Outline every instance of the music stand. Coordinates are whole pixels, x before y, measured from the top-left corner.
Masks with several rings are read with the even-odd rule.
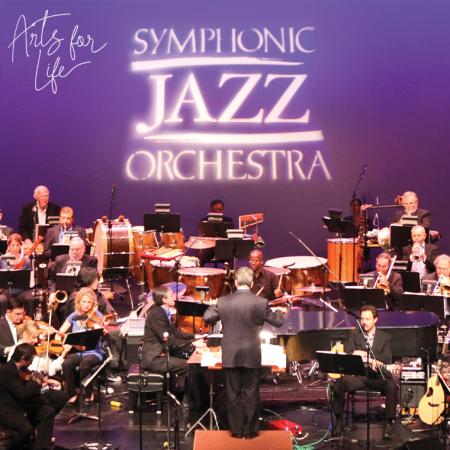
[[[144,216],[144,231],[152,230],[156,230],[158,232],[180,232],[180,213],[163,213],[159,214],[155,213],[145,213]]]
[[[336,373],[344,375],[350,375],[365,376],[366,371],[361,355],[346,354],[327,351],[316,351],[316,357],[319,363],[320,370],[324,373]]]
[[[240,260],[247,259],[251,251],[255,248],[255,242],[251,239],[225,239],[216,241],[215,252],[215,256],[216,260],[221,261],[227,261],[233,264],[235,259]]]
[[[421,286],[420,275],[418,272],[406,271],[401,271],[403,286],[404,291],[407,292],[420,293],[421,291]]]
[[[67,244],[62,244],[56,243],[52,245],[51,250],[51,254],[50,259],[54,261],[56,257],[61,255],[68,254],[69,250],[69,245]]]
[[[103,334],[103,328],[99,328],[80,332],[67,333],[63,341],[63,344],[82,347],[84,349],[80,352],[81,354],[81,360],[83,357],[83,353],[88,350],[92,350],[96,347],[98,342]],[[82,389],[79,396],[79,411],[73,416],[69,419],[67,423],[69,424],[80,421],[81,419],[98,420],[100,419],[96,416],[89,415],[83,411],[84,400],[81,394]]]
[[[323,222],[326,226],[328,230],[333,233],[337,233],[341,235],[345,235],[348,237],[358,237],[358,230],[355,226],[351,220],[342,219],[338,216],[334,216],[330,217],[325,216],[321,218]]]
[[[446,306],[445,304],[447,299],[442,296],[431,295],[429,296],[421,296],[424,298],[423,305],[423,310],[427,311],[432,312],[439,316],[441,320],[445,320],[446,314]]]
[[[343,297],[346,308],[353,310],[358,310],[364,305],[369,304],[375,306],[376,309],[386,309],[386,297],[382,289],[374,288],[365,288],[361,286],[346,286],[343,290]]]
[[[0,240],[0,254],[2,254],[6,253],[7,247],[7,241],[5,238],[4,240]]]
[[[405,311],[419,311],[423,309],[424,299],[428,297],[420,294],[412,293],[403,293],[400,300],[400,310]]]
[[[199,235],[207,237],[217,237],[226,238],[227,236],[226,231],[234,226],[231,222],[224,222],[200,221],[198,225]]]
[[[4,289],[8,289],[10,298],[12,296],[12,289],[22,289],[24,290],[29,289],[30,285],[31,270],[0,270],[0,288]]]
[[[61,290],[65,291],[69,294],[74,291],[77,290],[77,286],[78,278],[76,275],[62,273],[58,273],[56,276],[56,290]]]
[[[192,333],[197,333],[195,330],[195,321],[196,317],[203,317],[204,313],[209,306],[210,305],[198,301],[182,300],[180,299],[175,301],[176,305],[177,313],[180,316],[185,316],[192,317]]]

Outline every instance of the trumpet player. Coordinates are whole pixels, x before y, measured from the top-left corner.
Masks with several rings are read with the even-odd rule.
[[[403,210],[396,211],[396,212],[393,218],[393,223],[402,223],[403,216],[417,216],[417,224],[426,227],[431,227],[431,213],[424,209],[419,208],[419,201],[418,197],[416,193],[411,191],[406,191],[401,197],[401,205],[403,206]]]
[[[403,255],[402,259],[408,261],[407,271],[408,270],[419,273],[421,279],[423,279],[436,270],[433,262],[440,253],[438,247],[433,244],[429,244],[425,242],[426,238],[426,232],[424,227],[420,225],[412,226],[411,233],[412,245],[404,247],[402,251]]]
[[[440,254],[434,261],[436,271],[426,277],[423,281],[426,282],[437,283],[435,288],[433,294],[437,295],[441,295],[448,294],[450,289],[450,256],[446,254]]]

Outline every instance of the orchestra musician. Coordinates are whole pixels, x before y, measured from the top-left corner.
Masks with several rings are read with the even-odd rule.
[[[388,252],[381,252],[376,259],[376,271],[372,273],[377,282],[376,288],[380,288],[384,290],[386,297],[386,302],[390,310],[395,309],[399,303],[403,290],[403,284],[401,274],[392,271],[392,259]]]
[[[249,264],[250,268],[253,272],[253,281],[250,289],[252,293],[265,298],[269,301],[282,296],[283,294],[282,290],[278,286],[277,278],[275,274],[269,271],[264,268],[264,257],[263,252],[259,249],[255,249],[250,252],[249,257]]]
[[[334,383],[332,387],[333,395],[333,411],[335,418],[335,424],[333,430],[335,436],[343,434],[344,430],[344,425],[342,417],[344,408],[345,392],[366,389],[368,384],[371,389],[378,390],[386,396],[385,418],[386,422],[383,429],[383,439],[390,439],[392,435],[392,425],[395,419],[398,393],[397,382],[392,378],[392,373],[384,369],[385,365],[392,363],[392,352],[390,336],[377,328],[378,316],[376,308],[372,305],[363,305],[360,310],[360,323],[364,333],[364,337],[358,328],[351,331],[348,339],[344,344],[345,353],[360,355],[365,361],[367,356],[366,349],[366,340],[372,346],[374,359],[369,360],[369,379],[364,376],[355,376],[345,375]],[[382,370],[383,377],[380,373]]]
[[[434,264],[436,271],[430,274],[425,277],[424,281],[430,281],[434,282],[438,281],[440,277],[449,278],[450,276],[450,256],[446,254],[441,254],[434,259]]]
[[[0,366],[0,423],[12,433],[12,441],[8,448],[14,449],[29,448],[36,450],[50,450],[52,446],[52,439],[54,419],[66,402],[67,398],[64,392],[52,390],[42,393],[42,388],[46,386],[46,381],[35,378],[29,379],[28,369],[36,354],[35,348],[30,343],[22,343],[16,347],[10,361]],[[33,433],[35,437],[32,447],[27,447]]]
[[[81,380],[91,373],[92,369],[99,365],[104,359],[104,352],[99,341],[94,349],[90,350],[72,352],[68,353],[62,365],[63,373],[64,388],[69,397],[68,404],[75,404],[77,399],[76,388],[77,368],[79,368],[79,376]],[[98,308],[97,297],[93,290],[89,288],[82,288],[77,293],[75,299],[75,311],[69,315],[59,330],[63,333],[70,332],[82,332],[92,328],[103,328],[103,315],[96,309]],[[91,384],[86,387],[85,396],[86,403],[93,403],[93,386]]]
[[[204,342],[200,340],[194,340],[196,336],[190,333],[186,333],[178,329],[172,324],[171,317],[171,311],[175,305],[175,296],[173,292],[170,288],[163,286],[158,286],[153,291],[153,304],[148,310],[145,325],[143,343],[143,356],[142,367],[145,369],[160,372],[166,372],[167,368],[170,373],[175,375],[178,379],[177,385],[182,385],[188,372],[188,367],[187,360],[174,355],[180,354],[182,350],[188,348],[192,345],[196,347],[204,347]],[[167,361],[166,354],[168,350],[170,356],[167,367]]]
[[[49,270],[49,280],[54,284],[56,281],[56,275],[59,273],[72,273],[77,276],[80,268],[87,267],[92,267],[96,268],[98,263],[96,257],[85,254],[86,249],[84,241],[79,237],[75,237],[71,239],[69,246],[69,253],[64,255],[57,256],[53,264],[50,265]],[[72,265],[72,263],[81,263],[79,267],[75,269]]]
[[[242,267],[235,271],[236,292],[230,295],[219,298],[216,305],[212,305],[205,311],[204,318],[205,323],[213,324],[221,319],[223,327],[222,354],[222,364],[225,370],[227,402],[227,413],[231,435],[236,438],[244,438],[250,439],[259,435],[259,416],[258,412],[259,400],[259,382],[261,363],[261,342],[259,334],[261,326],[266,322],[277,327],[281,326],[284,320],[284,316],[281,311],[273,311],[268,307],[266,298],[255,296],[250,290],[254,275],[251,269]]]
[[[435,267],[433,262],[440,253],[439,248],[435,245],[426,243],[426,232],[424,227],[420,225],[417,225],[411,228],[411,236],[413,244],[405,247],[402,250],[402,259],[408,261],[407,271],[408,270],[419,273],[421,279],[433,272],[435,272]]]
[[[85,243],[86,239],[86,230],[78,225],[74,225],[74,212],[72,208],[65,205],[61,210],[59,216],[59,224],[53,226],[47,230],[44,243],[44,256],[50,260],[53,243],[54,244],[58,244],[65,243],[64,236],[66,232],[77,234]]]
[[[21,300],[13,297],[13,298],[8,299],[6,307],[6,313],[0,320],[0,363],[7,361],[9,353],[13,350],[19,339],[18,336],[17,327],[23,323],[25,318],[25,309]]]
[[[36,224],[48,224],[48,216],[59,216],[60,210],[59,206],[49,201],[50,197],[49,189],[45,186],[40,185],[35,188],[34,193],[34,201],[23,206],[21,212],[19,219],[19,232],[24,240],[33,240]]]
[[[0,240],[6,240],[9,235],[13,232],[13,229],[12,228],[1,223],[3,218],[3,213],[0,207]]]
[[[403,207],[403,211],[401,210],[396,211],[393,218],[393,223],[398,223],[402,224],[402,220],[403,216],[417,216],[418,218],[417,224],[426,227],[431,227],[431,213],[424,209],[419,209],[419,201],[418,197],[416,193],[411,191],[406,191],[401,197],[401,204]]]

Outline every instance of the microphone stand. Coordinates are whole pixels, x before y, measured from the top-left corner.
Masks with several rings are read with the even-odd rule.
[[[143,434],[142,411],[142,401],[141,397],[142,393],[142,370],[143,348],[143,342],[142,340],[138,348],[138,369],[139,373],[138,384],[138,391],[137,406],[138,410],[139,432],[139,449],[142,450],[143,448]]]

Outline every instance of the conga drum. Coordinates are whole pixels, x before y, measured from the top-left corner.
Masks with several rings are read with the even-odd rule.
[[[180,232],[172,232],[162,233],[160,234],[161,240],[161,247],[184,249],[184,244],[185,240],[184,238],[184,234],[181,230]]]
[[[143,251],[152,250],[158,247],[156,236],[156,232],[152,230],[144,231],[144,226],[133,226],[132,231],[134,247],[133,264],[133,271],[134,277],[137,282],[143,282],[143,277],[141,265],[141,255]]]
[[[358,244],[358,240],[354,238],[345,238],[341,239],[327,239],[327,250],[328,262],[330,270],[329,277],[329,281],[338,281],[337,276],[341,282],[354,282],[358,281],[358,263],[360,255],[360,248]]]

